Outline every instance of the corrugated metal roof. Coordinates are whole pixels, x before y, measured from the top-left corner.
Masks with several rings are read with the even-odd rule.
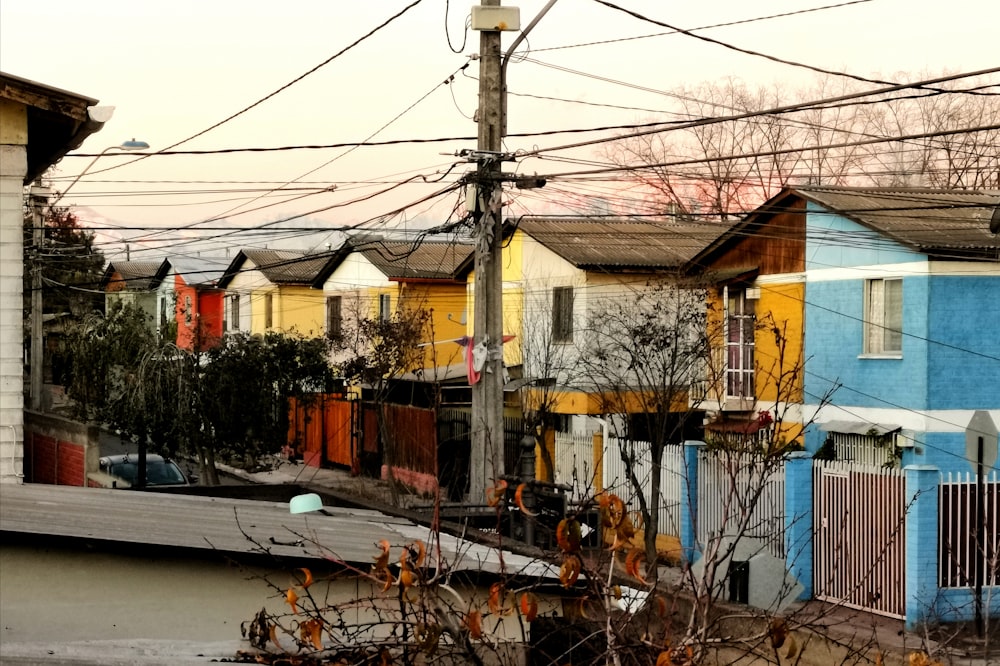
[[[993,212],[1000,203],[1000,191],[982,191],[882,188],[810,187],[792,188],[805,198],[867,226],[896,241],[925,253],[959,257],[974,254],[990,253],[1000,248],[1000,237],[989,232],[989,223]]]
[[[452,242],[440,242],[426,241],[415,244],[411,242],[395,241],[381,241],[358,250],[371,263],[388,277],[402,279],[454,279],[457,270],[469,260],[473,250],[471,245]]]
[[[259,553],[262,546],[275,557],[324,559],[328,552],[348,563],[370,566],[379,541],[386,538],[395,549],[417,539],[429,540],[429,528],[373,510],[329,507],[327,513],[290,514],[288,503],[121,490],[30,484],[0,484],[0,532],[58,536],[98,541],[156,545],[231,553]],[[504,551],[502,563],[499,550],[441,533],[441,562],[454,571],[514,572],[522,575],[555,577],[558,572],[545,562]],[[432,558],[437,556],[435,548],[427,551]]]
[[[102,281],[102,287],[107,288],[112,281],[119,281],[124,283],[124,289],[131,291],[147,291],[157,288],[165,275],[169,266],[165,259],[157,261],[146,260],[126,261],[118,261],[110,262],[106,268]],[[121,288],[119,284],[115,286]]]
[[[310,255],[299,252],[284,250],[256,249],[246,249],[241,252],[269,281],[275,284],[309,284],[313,281],[328,259],[330,255]]]
[[[578,268],[670,269],[677,268],[692,258],[729,227],[718,223],[679,221],[673,218],[635,220],[626,218],[523,217],[516,223],[520,230]]]

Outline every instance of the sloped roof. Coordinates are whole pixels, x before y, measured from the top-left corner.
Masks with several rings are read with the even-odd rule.
[[[168,258],[169,263],[174,273],[181,276],[186,284],[190,286],[203,286],[208,287],[215,286],[224,274],[229,264],[228,258],[216,257],[184,256]]]
[[[102,289],[106,289],[113,282],[123,282],[125,290],[134,291],[146,291],[156,289],[170,270],[167,259],[157,261],[147,260],[125,261],[111,261],[106,268],[100,284]]]
[[[318,289],[352,252],[360,254],[389,279],[402,280],[457,280],[459,275],[472,264],[474,246],[457,238],[445,241],[437,240],[423,240],[419,241],[386,239],[367,235],[357,235],[345,241],[341,248],[331,255],[313,283]]]
[[[274,284],[295,285],[308,285],[312,283],[329,258],[330,254],[308,254],[301,252],[286,250],[256,249],[245,249],[240,251],[226,269],[218,284],[219,288],[225,288],[235,275],[239,273],[246,261],[252,262],[257,270],[269,281]]]
[[[811,186],[791,188],[803,197],[872,229],[902,244],[927,254],[964,257],[969,255],[994,254],[1000,247],[1000,236],[991,233],[989,229],[990,219],[994,211],[1000,204],[1000,191],[937,190],[931,189],[825,187]]]
[[[517,223],[517,228],[576,267],[585,269],[602,268],[623,270],[634,269],[672,269],[683,265],[719,236],[728,226],[710,222],[680,221],[674,218],[643,219],[595,217],[523,217]]]
[[[472,257],[473,245],[446,242],[423,241],[417,244],[399,241],[383,241],[359,250],[373,265],[390,278],[454,279],[456,272]]]

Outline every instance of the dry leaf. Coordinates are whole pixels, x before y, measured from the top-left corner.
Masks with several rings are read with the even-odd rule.
[[[520,607],[521,613],[529,623],[534,621],[537,616],[538,610],[538,604],[534,594],[530,592],[525,592],[521,594]]]
[[[557,545],[565,552],[570,553],[575,552],[580,549],[582,538],[582,532],[580,523],[577,520],[569,518],[565,518],[557,524],[556,535]]]
[[[525,506],[523,498],[523,491],[526,489],[527,483],[522,483],[517,486],[515,493],[515,503],[521,512],[530,517],[536,516],[537,514],[531,511]]]
[[[289,605],[291,609],[294,614],[298,614],[298,609],[296,605],[297,599],[298,601],[298,596],[293,587],[289,587],[286,593],[285,600]]]

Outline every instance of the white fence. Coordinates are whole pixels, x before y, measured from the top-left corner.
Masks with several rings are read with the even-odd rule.
[[[572,487],[569,497],[569,502],[578,502],[588,497],[592,497],[598,484],[595,479],[596,469],[594,458],[594,436],[589,434],[574,434],[556,433],[555,442],[554,481]]]
[[[683,447],[679,445],[666,446],[661,464],[661,483],[658,499],[654,502],[651,496],[651,480],[652,468],[649,442],[620,440],[613,437],[604,442],[600,458],[602,477],[596,480],[597,467],[594,450],[594,435],[582,434],[569,435],[558,433],[555,438],[555,481],[571,486],[570,501],[577,502],[592,496],[599,487],[616,494],[638,515],[639,503],[635,489],[628,476],[629,465],[633,466],[636,477],[641,481],[644,496],[651,507],[656,507],[658,514],[658,533],[663,534],[678,535],[682,486]]]
[[[711,540],[721,538],[753,539],[759,543],[761,549],[778,558],[785,558],[784,532],[785,498],[785,478],[783,462],[744,452],[700,452],[699,459],[696,526],[698,542],[705,545]]]
[[[982,486],[978,485],[978,476],[968,473],[949,473],[942,476],[939,492],[939,586],[943,588],[969,588],[979,584],[987,586],[1000,585],[1000,492],[1000,474],[995,470],[984,478]],[[977,515],[981,496],[982,516]]]
[[[638,511],[639,503],[634,486],[629,480],[628,469],[630,464],[641,483],[643,495],[651,507],[657,507],[658,523],[658,533],[668,535],[680,535],[680,505],[683,486],[683,466],[684,462],[683,445],[669,445],[665,447],[661,464],[659,497],[654,499],[651,495],[652,466],[649,442],[621,440],[610,437],[603,447],[603,481],[605,489],[618,495],[633,511]]]

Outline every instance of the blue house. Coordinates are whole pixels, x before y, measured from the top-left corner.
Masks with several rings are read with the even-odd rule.
[[[804,412],[815,424],[806,431],[806,448],[814,452],[828,440],[840,457],[875,463],[881,454],[897,465],[930,464],[945,472],[974,472],[977,462],[966,453],[966,430],[976,410],[987,410],[995,423],[1000,423],[1000,234],[991,232],[990,223],[1000,205],[1000,191],[802,187],[787,189],[765,204],[765,208],[787,209],[805,204],[805,347]],[[996,454],[987,451],[986,468],[997,466]]]

